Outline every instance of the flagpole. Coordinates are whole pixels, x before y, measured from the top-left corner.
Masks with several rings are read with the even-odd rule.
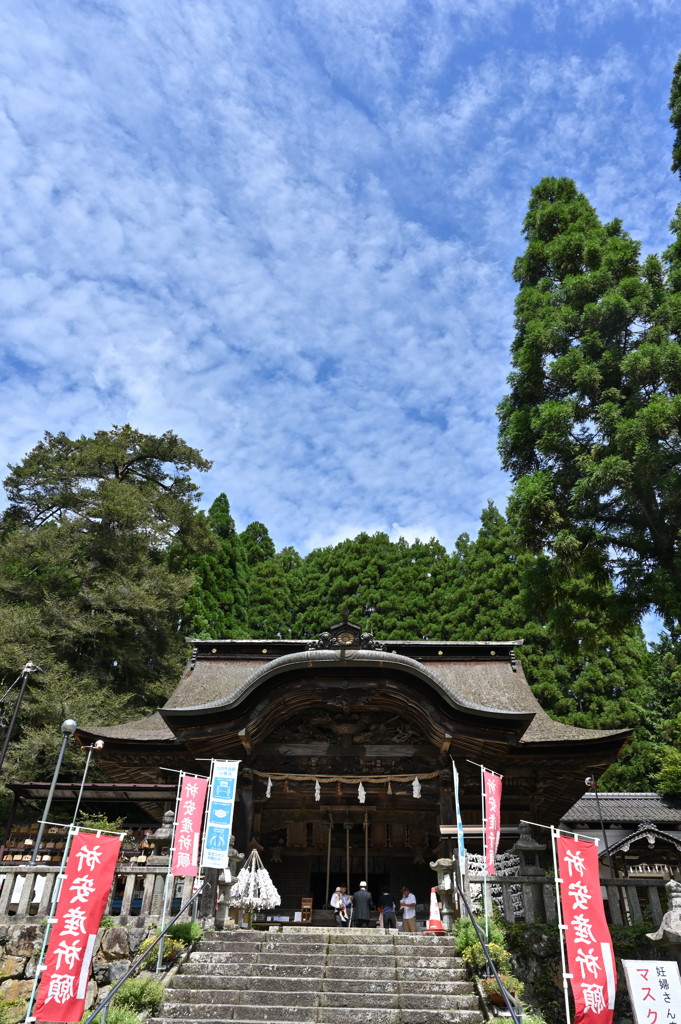
[[[563,880],[559,877],[559,870],[556,847],[556,836],[560,832],[550,825],[552,851],[553,857],[557,907],[558,925],[559,929],[564,993],[566,1016],[566,1024],[570,1024],[570,1015],[568,981],[569,975],[567,971],[565,944],[565,931],[567,927],[563,922],[560,886]]]
[[[173,859],[178,812],[182,785],[185,773],[180,771],[178,778],[178,784],[176,796],[176,803],[171,840],[168,856],[168,865],[165,885],[164,890],[161,929],[162,932],[165,926],[166,906],[168,898],[168,889],[171,876],[172,864]],[[159,949],[157,958],[156,973],[160,973],[164,950],[165,940],[159,942]]]
[[[210,758],[210,768],[204,808],[203,823],[203,833],[201,845],[199,862],[197,870],[197,884],[200,884],[202,873],[207,832],[208,814],[211,801],[215,762],[215,758]],[[192,920],[196,922],[199,912],[199,902],[203,902],[197,899],[194,903],[192,914]],[[207,759],[196,759],[199,760],[209,760]]]
[[[480,764],[481,781],[482,819],[482,836],[483,858],[483,882],[484,904],[486,942],[489,946],[488,898],[487,887],[486,854],[486,815],[484,779],[484,767]]]

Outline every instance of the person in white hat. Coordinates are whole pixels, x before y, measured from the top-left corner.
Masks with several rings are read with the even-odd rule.
[[[359,889],[353,896],[353,902],[354,906],[353,917],[355,926],[361,928],[365,928],[369,926],[371,911],[375,909],[371,895],[367,890],[367,885],[366,881],[361,881]]]
[[[331,898],[330,903],[334,911],[336,926],[342,927],[347,925],[347,918],[345,912],[345,905],[343,900],[341,886],[338,886]]]

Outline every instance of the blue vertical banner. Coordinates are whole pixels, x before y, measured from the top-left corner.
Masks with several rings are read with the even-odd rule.
[[[238,769],[241,761],[232,761],[212,760],[207,809],[201,861],[201,867],[223,869],[229,867],[229,843],[232,826]]]
[[[459,794],[459,777],[454,760],[452,758],[452,766],[454,785],[454,790],[456,814],[458,843],[458,847],[460,867],[461,874],[464,875],[466,867],[466,859],[463,826],[460,809]]]

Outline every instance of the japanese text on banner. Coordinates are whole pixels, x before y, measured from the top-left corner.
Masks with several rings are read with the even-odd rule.
[[[221,869],[229,867],[229,846],[236,791],[236,782],[240,761],[217,761],[213,761],[206,824],[201,862],[202,866]]]
[[[495,872],[495,858],[499,843],[500,835],[500,805],[502,789],[502,781],[501,777],[484,769],[483,774],[485,809],[485,857],[486,873],[492,876]]]
[[[575,1006],[575,1024],[611,1024],[614,1010],[616,986],[616,971],[612,942],[606,920],[601,891],[597,845],[591,841],[561,837],[557,838],[557,853],[561,881],[560,892],[568,961]]]
[[[681,1021],[681,982],[678,965],[675,961],[631,960],[622,960],[629,993],[636,1024],[670,1024]]]
[[[171,872],[172,876],[198,876],[199,840],[208,783],[208,779],[184,775],[182,781],[176,828]]]
[[[35,1021],[52,1022],[80,1022],[85,1009],[85,1001],[95,941],[110,891],[121,844],[121,838],[80,833],[73,840],[58,900],[56,915],[50,938],[34,1011]]]

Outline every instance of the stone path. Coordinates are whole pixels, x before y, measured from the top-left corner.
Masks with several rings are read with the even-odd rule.
[[[480,1024],[483,1018],[471,983],[467,981],[451,937],[385,932],[374,929],[331,930],[303,928],[282,932],[209,932],[172,980],[155,1024],[173,1024],[182,1019],[197,1024],[231,1021],[253,1024],[294,1021],[298,1024]]]

